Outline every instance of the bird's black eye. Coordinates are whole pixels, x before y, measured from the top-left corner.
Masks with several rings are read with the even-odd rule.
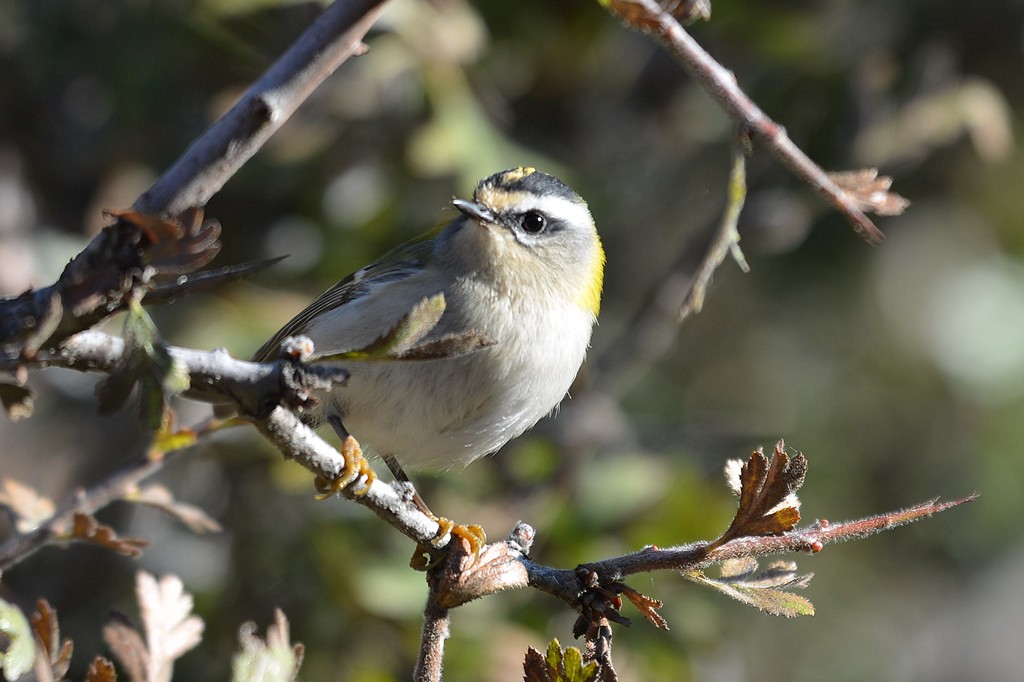
[[[521,222],[521,226],[524,231],[531,234],[538,234],[546,227],[547,219],[543,214],[536,211],[528,211],[522,215]]]

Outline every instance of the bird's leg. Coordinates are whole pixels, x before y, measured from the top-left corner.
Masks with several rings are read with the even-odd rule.
[[[431,543],[435,549],[442,540],[450,534],[463,539],[469,544],[471,554],[475,559],[479,557],[481,550],[486,543],[486,533],[480,525],[467,525],[457,524],[449,519],[435,515],[429,508],[416,490],[402,466],[394,456],[387,455],[382,457],[397,481],[408,485],[412,493],[412,500],[419,510],[438,523],[439,528]],[[428,548],[424,547],[422,552],[419,547],[411,562],[412,567],[421,570],[429,569],[432,563],[424,560],[424,554],[430,553]]]
[[[359,445],[355,438],[348,433],[338,416],[333,416],[328,419],[330,424],[342,441],[341,453],[344,459],[344,465],[339,475],[331,480],[319,475],[314,481],[314,485],[318,492],[319,499],[326,499],[340,492],[353,483],[365,477],[362,487],[352,492],[357,495],[366,495],[377,476],[365,458]]]

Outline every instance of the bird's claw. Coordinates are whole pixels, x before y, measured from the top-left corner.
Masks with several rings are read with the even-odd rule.
[[[433,516],[434,520],[438,523],[438,530],[429,543],[419,543],[409,565],[416,570],[426,571],[438,564],[444,556],[438,553],[446,539],[458,537],[468,544],[469,549],[468,553],[471,558],[470,566],[477,561],[487,540],[486,534],[482,526],[474,524],[470,525],[457,524],[447,518]]]
[[[341,492],[357,481],[362,481],[360,487],[352,491],[354,495],[361,496],[369,492],[371,486],[377,478],[376,474],[366,460],[358,443],[354,437],[348,435],[343,441],[341,451],[344,461],[344,465],[338,476],[330,479],[323,476],[317,476],[314,482],[317,493],[317,499],[322,500],[327,499]]]

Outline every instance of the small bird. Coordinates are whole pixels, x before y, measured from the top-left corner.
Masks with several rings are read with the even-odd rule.
[[[558,178],[530,168],[519,167],[494,174],[478,183],[471,200],[453,199],[460,216],[390,251],[379,260],[340,281],[292,319],[254,354],[257,362],[274,358],[284,338],[303,334],[314,342],[314,359],[366,347],[386,333],[423,299],[443,292],[446,308],[423,342],[471,332],[487,339],[490,344],[456,356],[422,360],[351,361],[343,364],[351,375],[346,385],[333,388],[307,418],[313,425],[328,421],[354,436],[369,453],[381,456],[398,479],[408,481],[404,468],[451,469],[494,452],[551,412],[565,396],[584,359],[600,307],[605,255],[586,201]]]

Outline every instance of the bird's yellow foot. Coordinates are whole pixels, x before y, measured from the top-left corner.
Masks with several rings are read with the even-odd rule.
[[[360,479],[365,479],[359,489],[353,491],[355,495],[366,495],[377,476],[365,458],[359,445],[355,438],[348,435],[343,441],[341,450],[344,460],[344,465],[338,476],[332,479],[321,476],[316,477],[314,485],[318,493],[317,498],[321,500],[332,497]]]
[[[469,545],[469,554],[474,564],[478,558],[482,549],[486,544],[487,538],[484,529],[479,525],[469,525],[457,524],[447,518],[430,515],[437,522],[439,527],[437,532],[429,544],[421,543],[417,548],[410,562],[411,567],[416,570],[426,571],[436,565],[444,555],[438,553],[439,544],[450,536],[460,538]]]

